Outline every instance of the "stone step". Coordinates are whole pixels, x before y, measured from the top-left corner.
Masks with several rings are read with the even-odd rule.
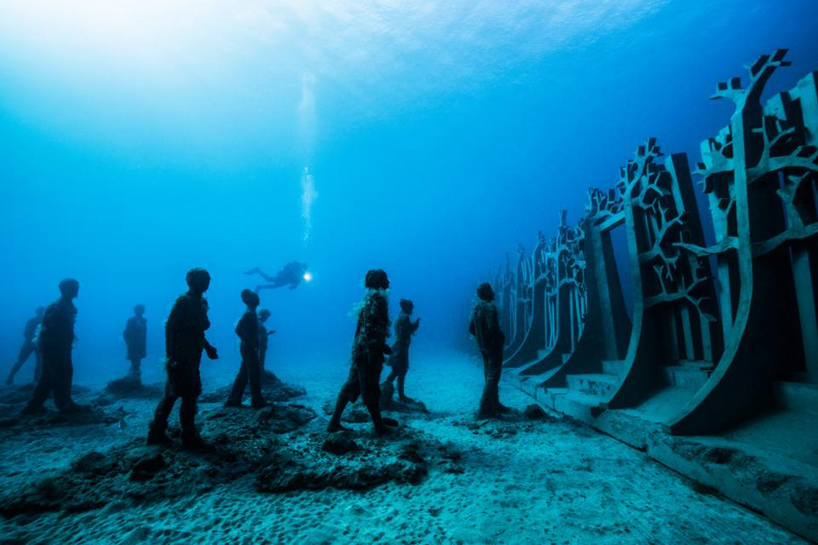
[[[610,393],[617,381],[617,376],[610,374],[586,374],[568,375],[567,380],[569,389],[582,394],[586,394],[594,396],[607,397]]]
[[[714,362],[703,360],[682,360],[677,363],[677,365],[688,368],[694,368],[707,369],[712,370],[715,366]]]
[[[565,364],[570,358],[573,354],[573,352],[569,352],[569,353],[562,354],[561,359],[562,359],[562,363]]]
[[[712,372],[712,367],[702,367],[689,365],[685,364],[674,366],[668,366],[664,368],[664,372],[667,379],[671,385],[697,390],[703,386],[710,376]]]
[[[814,415],[818,415],[818,385],[809,383],[789,382],[777,382],[773,384],[775,398],[778,405],[781,409],[795,412],[799,412]]]
[[[602,361],[602,367],[603,373],[618,376],[621,374],[624,368],[624,360],[608,360],[606,361]]]
[[[547,407],[560,413],[588,424],[592,423],[601,411],[600,406],[603,401],[602,397],[579,393],[566,388],[551,388],[546,390],[540,401]]]

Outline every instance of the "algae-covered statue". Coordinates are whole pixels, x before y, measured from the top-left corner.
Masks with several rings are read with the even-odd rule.
[[[368,291],[363,300],[359,312],[352,352],[352,361],[349,375],[338,396],[333,414],[328,426],[328,431],[332,432],[344,429],[341,423],[341,416],[347,404],[356,401],[359,395],[370,414],[376,433],[381,434],[390,432],[392,427],[397,426],[397,421],[381,417],[380,402],[380,388],[379,381],[386,355],[393,353],[386,341],[389,335],[390,324],[386,291],[389,287],[389,281],[386,272],[380,269],[372,269],[366,274],[365,285]]]
[[[256,292],[266,289],[276,289],[288,285],[290,290],[296,289],[301,283],[306,273],[308,268],[307,264],[296,261],[291,261],[284,266],[275,276],[268,275],[258,267],[245,272],[246,275],[258,274],[269,284],[263,284],[256,287]]]
[[[72,351],[75,338],[74,329],[77,311],[73,301],[79,294],[79,281],[69,278],[59,282],[60,298],[46,308],[37,338],[37,348],[42,359],[42,368],[32,397],[25,408],[23,413],[34,414],[44,410],[43,404],[53,391],[55,405],[62,412],[75,412],[81,408],[72,399],[71,394],[73,375]]]
[[[411,318],[414,307],[412,300],[401,299],[400,302],[401,311],[395,323],[395,329],[396,341],[392,347],[392,353],[386,365],[391,366],[391,371],[387,378],[387,382],[393,383],[397,377],[397,390],[401,401],[408,402],[413,401],[405,395],[405,379],[409,366],[409,348],[412,337],[417,330],[420,324],[419,318],[412,323]]]
[[[485,386],[480,402],[479,417],[484,418],[490,418],[510,410],[499,402],[499,383],[501,376],[505,336],[499,325],[499,313],[494,301],[495,295],[490,283],[481,283],[476,290],[480,301],[475,305],[469,325],[469,333],[476,338],[484,363]]]
[[[269,337],[277,332],[274,330],[268,330],[265,324],[272,314],[268,309],[263,309],[258,312],[259,326],[259,359],[261,371],[261,380],[262,384],[270,384],[275,383],[279,380],[273,372],[266,370],[266,359],[269,341]]]
[[[206,446],[195,427],[195,417],[197,410],[197,399],[202,390],[200,371],[201,354],[204,349],[210,359],[214,360],[218,358],[217,350],[205,339],[205,332],[210,326],[207,301],[203,296],[210,284],[210,275],[205,269],[193,268],[187,274],[186,279],[189,290],[177,299],[168,317],[165,327],[167,381],[164,394],[155,411],[154,418],[150,425],[147,443],[152,444],[166,444],[170,442],[166,434],[169,416],[177,399],[181,398],[180,419],[183,443],[190,448],[200,448]]]
[[[258,294],[250,290],[246,289],[241,292],[241,298],[247,309],[236,326],[235,331],[240,339],[241,366],[233,384],[231,392],[225,404],[226,407],[241,407],[242,398],[249,380],[253,409],[263,408],[266,404],[262,396],[261,385],[261,369],[259,353],[259,343],[260,339],[259,332],[260,323],[256,310],[260,303]]]
[[[129,371],[129,377],[137,381],[141,382],[141,360],[146,358],[147,322],[144,317],[145,306],[141,304],[137,304],[134,308],[134,315],[127,320],[123,335],[127,350],[126,358],[131,363]]]
[[[42,362],[40,354],[37,348],[35,340],[37,329],[41,324],[45,310],[45,307],[40,306],[35,311],[35,316],[29,319],[26,323],[23,336],[24,340],[19,352],[17,359],[12,368],[6,382],[6,385],[12,385],[16,374],[19,370],[30,357],[34,354],[35,360],[35,369],[33,382],[36,383],[41,373],[42,367]]]

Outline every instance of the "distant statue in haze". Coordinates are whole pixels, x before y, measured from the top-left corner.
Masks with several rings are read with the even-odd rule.
[[[145,305],[139,304],[134,307],[134,316],[128,319],[123,335],[127,348],[127,358],[131,364],[129,371],[129,378],[141,383],[141,360],[146,357],[146,346],[147,322],[144,317]]]
[[[294,290],[300,285],[303,280],[308,268],[307,264],[301,263],[297,261],[291,261],[284,266],[274,277],[267,274],[258,267],[245,272],[246,275],[258,274],[268,283],[257,286],[255,291],[258,292],[265,289],[276,289],[288,285],[290,290]]]
[[[35,358],[35,366],[33,383],[36,383],[41,373],[42,367],[42,360],[35,341],[37,330],[43,319],[45,308],[41,306],[36,308],[34,317],[30,318],[26,323],[23,334],[24,340],[19,352],[17,359],[12,368],[6,382],[6,385],[12,385],[16,374],[19,370],[30,357],[33,354]]]
[[[342,413],[349,402],[355,402],[360,395],[370,414],[375,430],[379,435],[390,432],[398,423],[392,419],[382,418],[380,407],[380,377],[385,357],[393,352],[386,342],[389,335],[390,324],[386,291],[389,287],[389,282],[386,272],[380,269],[373,269],[366,274],[365,285],[368,291],[363,300],[359,312],[352,352],[352,361],[349,375],[338,396],[333,414],[328,426],[328,431],[333,432],[345,429],[341,424]]]
[[[271,315],[270,311],[266,309],[262,309],[258,314],[259,322],[259,359],[261,371],[261,378],[262,384],[273,384],[279,382],[278,377],[272,372],[266,370],[266,358],[269,340],[270,336],[277,332],[274,330],[268,330],[265,324]]]
[[[494,303],[495,295],[490,283],[481,283],[476,290],[480,301],[475,305],[469,325],[469,333],[476,338],[483,360],[484,366],[485,386],[480,402],[479,417],[484,418],[496,417],[499,413],[508,412],[509,408],[501,404],[499,398],[499,383],[501,375],[505,337],[499,325],[498,309]]]
[[[231,392],[225,404],[226,407],[241,407],[244,393],[249,380],[251,395],[251,406],[255,409],[263,408],[267,404],[262,396],[261,385],[261,369],[259,353],[259,332],[260,324],[256,310],[260,303],[258,294],[248,289],[241,291],[241,298],[247,308],[234,330],[240,339],[241,366],[233,384]]]
[[[391,371],[386,380],[390,385],[397,377],[397,389],[400,400],[409,403],[413,400],[405,395],[405,379],[409,366],[409,348],[412,337],[421,323],[419,318],[412,323],[411,318],[414,306],[411,300],[400,299],[401,311],[395,323],[395,329],[396,341],[392,347],[392,353],[386,364],[391,367]]]
[[[58,286],[62,297],[47,307],[44,313],[37,337],[37,348],[42,359],[42,368],[33,395],[24,410],[25,414],[35,414],[44,411],[43,404],[53,391],[55,405],[62,412],[75,412],[81,408],[72,400],[71,393],[73,377],[72,349],[75,338],[74,329],[77,311],[73,301],[78,296],[79,284],[77,280],[68,278],[61,281]]]
[[[187,272],[186,279],[189,290],[176,300],[165,325],[166,357],[167,380],[163,397],[156,408],[149,430],[147,441],[149,445],[169,444],[170,441],[166,434],[169,416],[177,399],[181,398],[180,418],[183,444],[189,448],[202,448],[207,447],[195,427],[195,417],[197,410],[197,400],[202,390],[200,371],[201,356],[203,349],[211,360],[218,359],[218,351],[205,339],[205,332],[210,326],[207,301],[203,296],[209,287],[211,279],[207,270],[195,268]]]

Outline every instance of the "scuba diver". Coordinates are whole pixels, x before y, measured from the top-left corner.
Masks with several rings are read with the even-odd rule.
[[[259,355],[259,331],[260,323],[256,310],[260,303],[258,294],[248,289],[241,291],[241,298],[247,308],[234,330],[240,339],[241,366],[233,384],[231,392],[224,407],[241,407],[243,395],[249,379],[252,401],[252,408],[257,409],[264,408],[267,404],[262,396],[261,385],[261,369]]]
[[[126,358],[132,363],[129,370],[129,377],[141,382],[141,360],[146,357],[146,337],[147,325],[145,317],[144,319],[145,305],[139,304],[134,307],[134,316],[128,319],[123,335],[127,348]]]
[[[267,350],[270,336],[277,332],[274,330],[268,330],[265,325],[266,321],[270,318],[271,314],[266,308],[258,312],[259,326],[259,359],[261,371],[261,380],[262,384],[273,384],[279,381],[276,375],[272,372],[265,369]]]
[[[341,423],[341,416],[347,404],[356,401],[360,395],[369,412],[376,432],[379,435],[391,432],[398,424],[394,419],[382,418],[379,401],[380,395],[380,376],[386,355],[392,354],[392,350],[386,342],[389,332],[390,324],[386,291],[389,287],[389,282],[386,272],[380,269],[374,269],[367,272],[365,279],[365,287],[369,290],[361,303],[352,351],[352,360],[349,375],[338,396],[333,414],[327,429],[329,433],[346,429]]]
[[[34,317],[30,318],[26,323],[23,335],[24,341],[20,349],[18,357],[11,370],[6,382],[7,387],[12,385],[16,374],[33,353],[35,357],[35,369],[33,382],[36,383],[41,373],[42,367],[42,362],[41,357],[36,345],[35,338],[37,333],[37,329],[40,325],[46,308],[41,306],[36,308]]]
[[[510,412],[509,408],[501,404],[499,400],[499,383],[501,375],[505,337],[499,325],[498,309],[493,301],[495,297],[492,287],[489,283],[481,283],[476,290],[480,301],[475,305],[469,325],[469,333],[476,338],[483,360],[484,365],[485,387],[480,401],[479,418],[493,418],[504,412]]]
[[[186,279],[189,291],[178,298],[172,308],[165,325],[166,357],[167,380],[163,397],[157,406],[149,430],[147,441],[149,445],[169,444],[170,440],[167,436],[168,418],[177,399],[181,398],[180,419],[183,443],[188,448],[203,448],[207,446],[199,434],[194,422],[197,409],[197,399],[202,390],[200,371],[200,364],[203,349],[211,360],[218,360],[218,351],[205,339],[205,332],[210,326],[207,301],[203,296],[210,284],[210,275],[205,269],[195,268],[187,272]]]
[[[247,275],[259,274],[268,284],[264,284],[257,286],[255,291],[258,292],[264,289],[276,289],[288,285],[290,290],[295,290],[306,277],[308,265],[297,261],[291,261],[284,266],[274,277],[267,274],[258,267],[256,267],[243,273]]]
[[[386,380],[387,382],[393,383],[397,377],[397,390],[401,401],[411,403],[412,399],[406,396],[404,389],[405,379],[409,366],[409,347],[412,337],[419,327],[420,321],[419,317],[414,323],[410,318],[413,312],[413,302],[410,300],[401,299],[400,302],[401,311],[395,323],[395,329],[396,341],[392,348],[392,354],[386,364],[391,367],[391,371]]]
[[[75,412],[82,408],[72,400],[71,394],[73,375],[72,351],[75,338],[74,329],[77,311],[73,301],[78,296],[79,284],[76,279],[63,279],[59,284],[60,298],[46,308],[37,338],[37,348],[42,358],[42,369],[32,397],[23,411],[26,414],[34,414],[44,411],[43,404],[53,391],[55,405],[62,413]]]

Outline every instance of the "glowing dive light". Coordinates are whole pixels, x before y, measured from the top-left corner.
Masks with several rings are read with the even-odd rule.
[[[312,275],[310,272],[306,272],[305,274],[304,272],[303,279],[304,281],[309,282],[312,280]]]

